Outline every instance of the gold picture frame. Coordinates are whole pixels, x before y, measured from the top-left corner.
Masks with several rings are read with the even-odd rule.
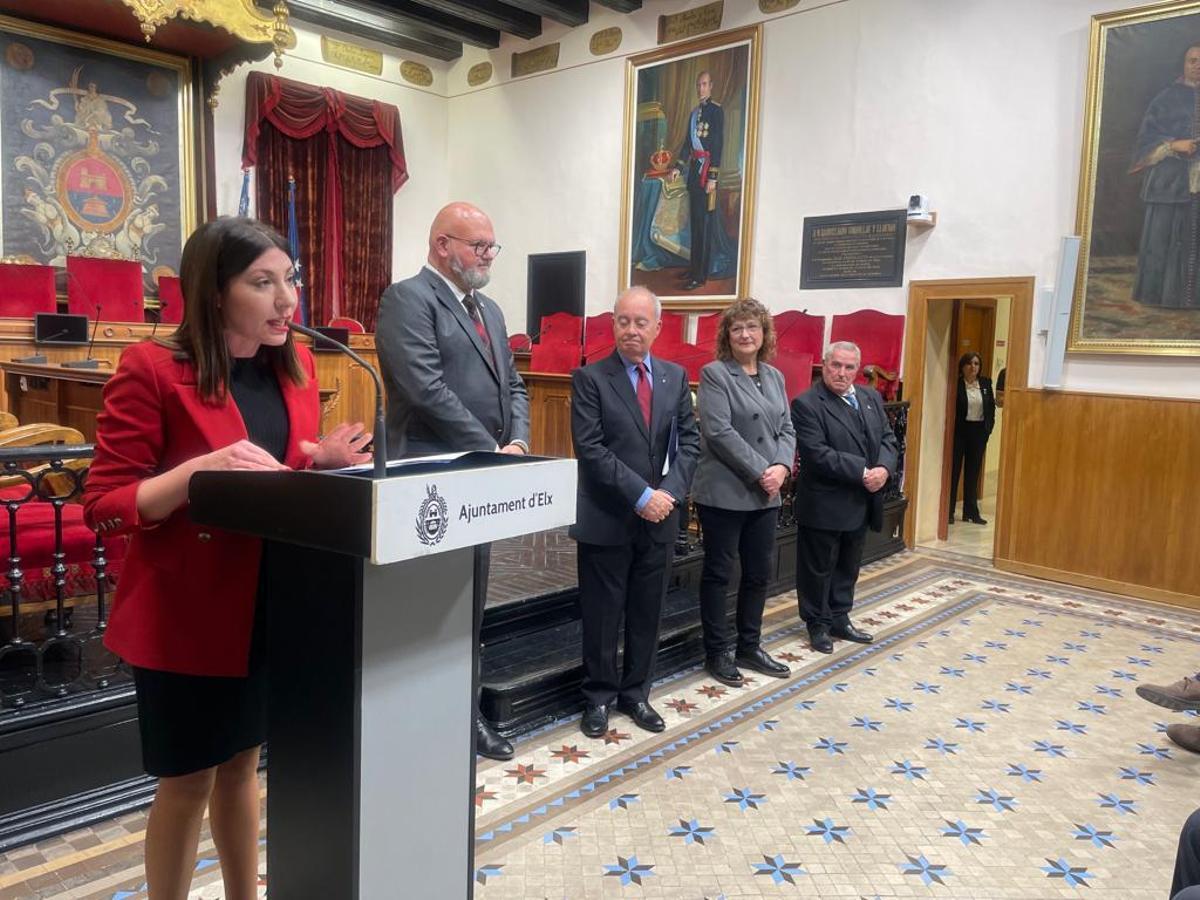
[[[1200,129],[1194,110],[1198,79],[1185,76],[1183,66],[1191,47],[1196,47],[1194,64],[1200,73],[1200,0],[1156,4],[1092,17],[1076,230],[1082,240],[1071,311],[1068,349],[1069,353],[1200,356],[1200,143],[1182,135],[1170,136],[1183,103],[1192,104],[1186,115],[1194,129]]]
[[[0,91],[6,99],[0,112],[0,176],[2,255],[18,255],[42,263],[63,264],[67,254],[138,259],[142,264],[145,293],[155,295],[158,276],[177,273],[184,241],[197,226],[199,94],[190,61],[182,56],[0,15]]]
[[[667,307],[682,311],[719,309],[748,294],[754,221],[761,66],[761,26],[756,25],[676,43],[627,58],[626,67],[620,237],[620,288],[643,285],[655,292]],[[693,260],[691,249],[693,211],[704,222],[705,254]],[[707,103],[699,81],[708,73]]]

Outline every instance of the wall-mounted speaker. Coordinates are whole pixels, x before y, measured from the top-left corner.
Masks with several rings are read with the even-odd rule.
[[[1044,364],[1043,387],[1053,389],[1060,388],[1070,320],[1071,304],[1075,286],[1081,241],[1080,236],[1065,236],[1062,240],[1048,327],[1047,343]]]

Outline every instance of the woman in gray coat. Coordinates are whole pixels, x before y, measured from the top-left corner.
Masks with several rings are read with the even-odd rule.
[[[761,625],[774,548],[781,487],[791,471],[796,446],[783,375],[765,362],[775,351],[775,335],[770,311],[756,300],[746,299],[727,307],[719,323],[717,338],[717,360],[702,368],[698,399],[698,414],[702,443],[701,455],[692,488],[703,532],[705,555],[700,590],[700,601],[707,670],[715,680],[733,687],[744,683],[738,666],[776,677],[787,677],[791,670],[768,655],[761,645]],[[742,573],[737,595],[736,638],[731,634],[726,614],[727,590],[734,562],[740,559]]]

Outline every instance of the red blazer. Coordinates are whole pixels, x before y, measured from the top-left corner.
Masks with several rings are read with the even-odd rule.
[[[98,415],[95,454],[83,495],[86,522],[104,537],[126,533],[132,536],[105,636],[105,645],[129,663],[141,667],[194,675],[243,676],[247,673],[262,541],[191,522],[186,504],[161,522],[142,523],[135,504],[138,483],[185,461],[248,437],[245,426],[232,397],[221,403],[206,402],[199,396],[193,366],[162,345],[147,341],[127,347],[103,394],[104,410]],[[308,381],[303,388],[281,375],[279,382],[290,425],[285,464],[297,469],[307,467],[311,460],[298,449],[300,440],[316,440],[319,424],[319,395],[313,359],[307,348],[297,347]]]

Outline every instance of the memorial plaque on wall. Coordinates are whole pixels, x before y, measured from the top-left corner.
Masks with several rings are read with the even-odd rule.
[[[902,285],[906,235],[907,211],[903,209],[804,218],[800,289],[894,287]]]

